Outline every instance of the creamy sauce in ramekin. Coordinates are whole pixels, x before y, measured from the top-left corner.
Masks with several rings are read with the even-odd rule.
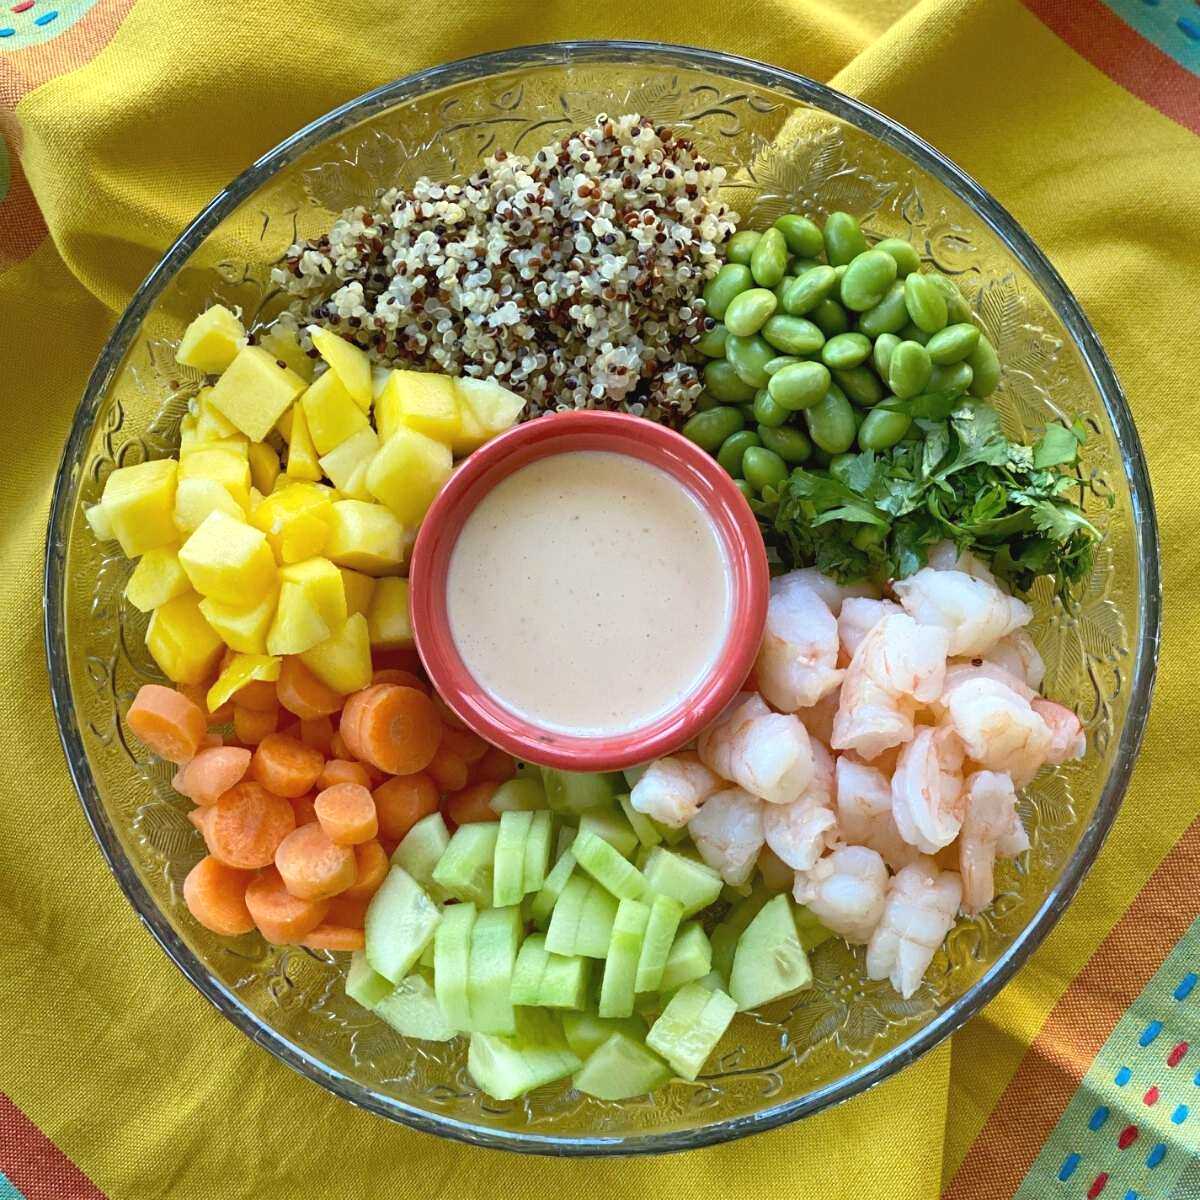
[[[609,736],[641,729],[676,708],[706,677],[719,658],[729,627],[731,592],[729,565],[717,530],[698,500],[666,471],[628,455],[601,451],[569,451],[537,460],[515,471],[489,492],[466,519],[449,560],[446,604],[451,633],[461,658],[480,686],[505,708],[545,730],[588,736]]]

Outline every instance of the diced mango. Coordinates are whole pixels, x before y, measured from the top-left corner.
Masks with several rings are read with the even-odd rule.
[[[367,485],[372,494],[392,511],[404,525],[416,526],[452,472],[452,459],[449,447],[413,430],[402,427],[392,434],[372,460],[367,475]]]
[[[188,592],[156,608],[151,617],[146,636],[146,644],[154,660],[167,677],[177,683],[201,683],[210,676],[224,648],[223,642],[206,621],[199,608],[200,598],[193,592]]]
[[[248,458],[243,458],[231,450],[223,448],[203,448],[190,453],[180,461],[178,472],[179,481],[195,478],[209,479],[222,485],[243,511],[248,508],[251,473]]]
[[[200,609],[205,618],[229,648],[243,654],[266,654],[267,634],[273,620],[278,600],[277,590],[272,588],[256,603],[248,606],[225,604],[206,597],[200,601]]]
[[[324,623],[331,631],[340,627],[348,615],[344,584],[339,569],[326,557],[313,557],[306,560],[280,567],[279,574],[282,583],[297,586],[306,592]]]
[[[367,619],[360,613],[349,617],[331,637],[301,654],[301,660],[320,680],[335,691],[346,694],[362,689],[370,684],[373,673]]]
[[[445,375],[404,370],[393,371],[387,386],[388,392],[396,394],[401,422],[408,427],[435,439],[447,443],[460,432],[459,405],[452,380]]]
[[[489,436],[493,436],[515,425],[525,404],[523,398],[490,379],[478,379],[464,376],[453,381],[459,397]]]
[[[212,440],[203,440],[198,432],[194,430],[189,434],[181,437],[179,456],[180,461],[197,453],[215,451],[225,452],[248,462],[250,442],[244,435],[237,433],[228,438]]]
[[[468,404],[460,396],[459,411],[460,428],[458,433],[451,439],[451,448],[454,454],[459,456],[471,453],[486,443],[491,436],[479,421]]]
[[[264,495],[258,488],[252,485],[249,494],[249,502],[247,510],[247,517],[252,518],[253,514],[264,500]]]
[[[250,683],[258,681],[275,682],[281,675],[281,662],[280,658],[257,654],[236,654],[231,658],[207,693],[206,701],[210,711],[215,711]]]
[[[403,423],[401,399],[402,381],[399,377],[405,373],[398,370],[389,370],[376,393],[374,404],[375,425],[382,441],[386,441]]]
[[[372,458],[359,463],[340,491],[345,498],[369,502],[373,502],[374,498],[367,485],[367,478]]]
[[[288,406],[305,388],[305,380],[288,367],[280,367],[278,361],[260,346],[243,346],[215,385],[210,397],[212,405],[253,441],[262,441]]]
[[[373,457],[379,447],[379,437],[368,424],[318,460],[324,473],[338,489],[344,489],[355,472]]]
[[[280,464],[278,455],[270,444],[263,442],[256,442],[249,447],[249,466],[252,483],[264,496],[272,491],[275,481],[280,473]]]
[[[173,521],[178,465],[173,459],[161,459],[115,469],[107,479],[102,501],[105,516],[124,553],[129,557],[136,557],[155,547],[176,543],[178,535]]]
[[[115,534],[102,503],[97,503],[84,508],[84,516],[97,539],[101,541],[114,540]]]
[[[364,413],[370,410],[372,396],[371,363],[365,351],[330,330],[311,324],[307,330],[314,346],[340,380],[345,389]]]
[[[263,532],[220,511],[213,511],[191,535],[179,551],[179,559],[196,591],[219,602],[233,605],[257,603],[275,584],[277,575],[275,561]]]
[[[307,381],[311,381],[315,371],[316,361],[303,350],[294,332],[276,324],[260,334],[256,335],[259,345]]]
[[[197,413],[188,411],[181,417],[180,426],[180,431],[181,441],[186,438],[190,438],[194,441],[197,422]]]
[[[318,455],[325,455],[369,424],[367,416],[353,399],[335,371],[327,370],[310,385],[300,398],[311,438]]]
[[[392,373],[390,368],[380,365],[373,365],[371,369],[372,393],[373,402],[377,402]]]
[[[225,439],[238,435],[239,431],[228,419],[211,404],[212,386],[206,386],[201,388],[194,398],[192,405],[196,419],[195,428],[198,440],[204,441]]]
[[[140,558],[125,588],[125,597],[139,611],[148,612],[191,590],[190,583],[178,560],[177,547],[163,547],[150,549]]]
[[[391,512],[382,505],[354,500],[341,500],[332,505],[330,532],[324,554],[335,563],[374,576],[397,573],[405,562],[409,544],[405,529]]]
[[[403,578],[391,577],[378,580],[367,613],[370,644],[374,648],[389,650],[412,648],[414,644],[409,609],[409,581]]]
[[[319,482],[322,477],[322,472],[317,460],[317,454],[310,435],[306,418],[302,405],[297,402],[290,410],[292,418],[289,434],[286,474],[291,478],[311,482]]]
[[[322,553],[329,535],[332,508],[327,489],[313,483],[301,482],[291,484],[266,497],[251,516],[251,523],[265,533],[277,561],[281,564],[298,562]]]
[[[347,606],[348,615],[368,612],[376,584],[376,580],[369,576],[347,568],[339,568],[342,577]]]
[[[178,362],[209,374],[223,372],[227,369],[246,340],[246,331],[241,321],[227,308],[219,304],[212,306],[193,320],[185,330],[175,357]]]
[[[275,426],[275,431],[279,433],[285,444],[290,443],[292,432],[292,424],[296,407],[293,403],[280,417]]]
[[[267,634],[267,649],[269,653],[280,655],[301,653],[327,639],[332,631],[323,619],[314,598],[303,586],[293,583],[283,583],[280,588],[277,607]]]
[[[176,492],[174,520],[179,532],[186,536],[194,532],[213,511],[221,511],[235,519],[241,520],[245,518],[245,512],[221,483],[205,478],[181,479]]]

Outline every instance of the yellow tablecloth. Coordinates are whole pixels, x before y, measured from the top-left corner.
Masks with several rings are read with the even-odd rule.
[[[1157,0],[760,0],[749,6],[702,0],[592,4],[523,0],[318,4],[212,0],[6,0],[0,13],[0,502],[0,614],[3,618],[0,789],[0,1197],[147,1197],[556,1196],[577,1187],[623,1198],[686,1192],[743,1197],[997,1197],[1014,1195],[1043,1138],[1051,1138],[1021,1196],[1050,1196],[1047,1169],[1066,1175],[1062,1196],[1109,1186],[1082,1131],[1116,1139],[1125,1116],[1030,1120],[1049,1079],[1082,1079],[1111,1026],[1089,1001],[1119,996],[1127,964],[1150,977],[1195,913],[1200,856],[1197,791],[1200,713],[1196,515],[1200,457],[1189,419],[1196,408],[1196,308],[1200,287],[1200,7]],[[609,36],[689,42],[753,56],[832,83],[895,116],[957,161],[1014,213],[1055,262],[1095,323],[1125,385],[1151,462],[1165,551],[1166,613],[1162,674],[1142,761],[1113,835],[1075,904],[1030,963],[983,1015],[944,1046],[872,1093],[795,1127],[681,1158],[578,1163],[517,1159],[416,1135],[338,1102],[249,1043],[198,996],[138,923],[95,847],[67,777],[50,710],[42,649],[40,587],[48,496],[68,425],[92,361],[132,291],[185,222],[243,166],[307,120],[374,85],[436,62],[518,43]],[[1155,1056],[1200,1000],[1186,985],[1198,953],[1186,938],[1157,977],[1171,1008]],[[1179,1147],[1196,1145],[1200,1114],[1169,1115],[1176,1129],[1148,1178],[1196,1197]],[[1128,1119],[1143,1160],[1157,1135],[1148,1116]],[[1155,1069],[1196,1073],[1200,1045]]]

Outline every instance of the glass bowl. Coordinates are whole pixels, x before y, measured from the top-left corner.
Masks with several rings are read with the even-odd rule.
[[[918,1057],[976,1013],[1030,955],[1068,904],[1115,818],[1140,742],[1153,684],[1160,616],[1157,540],[1148,475],[1128,408],[1095,332],[1047,258],[995,200],[923,141],[875,111],[818,83],[745,59],[686,47],[599,41],[522,48],[438,67],[378,88],[308,125],[251,166],[197,216],[140,287],[100,357],[74,421],[55,486],[48,533],[45,603],[47,647],[55,708],[71,773],[96,837],[139,916],[189,979],[238,1027],[293,1068],[354,1103],[418,1129],[508,1150],[560,1154],[627,1154],[693,1148],[777,1126],[859,1093]],[[223,940],[198,927],[182,905],[181,882],[201,849],[165,769],[129,737],[123,715],[139,684],[157,676],[143,641],[147,621],[121,598],[131,564],[93,538],[83,516],[113,466],[172,454],[184,405],[201,380],[174,363],[173,350],[186,321],[214,300],[242,310],[251,324],[268,321],[280,302],[269,282],[270,268],[291,242],[326,228],[342,208],[421,175],[460,179],[499,147],[528,152],[603,113],[630,111],[686,129],[709,158],[730,168],[725,193],[749,225],[765,226],[783,211],[856,213],[872,237],[897,234],[915,241],[924,259],[957,279],[1006,366],[997,402],[1010,434],[1026,434],[1057,415],[1084,413],[1091,434],[1083,459],[1096,493],[1112,502],[1088,504],[1106,534],[1092,577],[1069,604],[1038,588],[1033,631],[1047,664],[1047,691],[1079,712],[1090,736],[1087,760],[1042,774],[1021,801],[1033,849],[999,871],[997,903],[981,917],[959,921],[918,992],[908,1001],[863,975],[861,952],[828,942],[814,954],[815,986],[766,1014],[737,1018],[700,1080],[673,1083],[650,1099],[616,1104],[595,1101],[558,1084],[513,1103],[493,1103],[470,1085],[462,1044],[406,1043],[342,994],[342,966],[328,954],[269,946],[254,935]]]

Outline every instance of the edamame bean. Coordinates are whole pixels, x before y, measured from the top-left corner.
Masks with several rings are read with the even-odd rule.
[[[827,260],[832,267],[847,264],[869,247],[856,219],[850,214],[843,212],[834,212],[829,215],[824,226],[823,237]]]
[[[809,313],[809,319],[820,328],[827,338],[845,332],[849,329],[849,319],[845,309],[836,301],[831,298],[823,301]]]
[[[976,346],[980,335],[977,327],[968,323],[958,323],[947,326],[930,337],[927,347],[931,361],[937,365],[948,365],[961,361],[969,356]]]
[[[866,361],[871,352],[872,346],[870,340],[859,332],[848,332],[836,335],[827,341],[821,349],[821,360],[832,369],[849,369],[857,366]]]
[[[899,238],[886,238],[877,243],[874,249],[889,254],[896,262],[898,275],[902,278],[920,269],[920,258],[915,248],[908,242]]]
[[[756,423],[756,417],[754,403],[746,403],[737,406],[742,413],[748,425]]]
[[[814,362],[801,362],[783,368],[770,377],[767,389],[772,399],[789,411],[798,411],[816,404],[821,400],[830,386],[831,378],[829,370],[823,364]]]
[[[841,282],[848,268],[848,264],[840,264],[834,268],[836,278],[838,282],[838,287],[840,291]]]
[[[948,392],[952,395],[965,394],[973,382],[973,371],[967,361],[946,366],[937,366],[933,368],[928,384],[928,391],[933,392]]]
[[[754,389],[765,387],[769,377],[765,371],[765,364],[777,355],[777,351],[760,336],[739,337],[731,333],[726,342],[726,359],[734,369],[739,379]],[[754,399],[752,394],[748,399]]]
[[[771,397],[768,391],[764,388],[759,391],[755,398],[754,405],[755,418],[760,428],[760,437],[762,428],[775,428],[784,425],[790,416],[790,412]]]
[[[788,315],[777,314],[766,321],[761,331],[762,337],[777,350],[789,355],[801,356],[811,354],[821,349],[825,341],[825,334],[812,322],[804,318]]]
[[[981,334],[977,344],[967,360],[973,372],[973,379],[970,385],[970,394],[981,399],[991,394],[999,384],[1001,376],[1001,367],[995,348],[986,336]]]
[[[787,246],[782,232],[773,228],[763,233],[753,250],[750,262],[750,269],[756,283],[765,288],[772,288],[782,280],[786,272],[788,255]]]
[[[847,452],[833,454],[828,466],[829,474],[843,483],[848,482],[848,473],[855,459],[855,455]]]
[[[840,390],[831,387],[818,404],[804,410],[805,422],[812,440],[818,447],[830,454],[838,454],[847,451],[854,442],[856,431],[856,423],[850,402]]]
[[[757,498],[754,488],[744,478],[738,478],[733,480],[734,484],[747,500],[752,500]]]
[[[706,330],[697,341],[696,347],[700,353],[709,358],[720,358],[725,356],[725,342],[728,335],[728,329],[723,323],[717,322],[712,329]]]
[[[910,320],[897,332],[902,340],[909,340],[918,342],[919,344],[926,345],[932,335],[920,329],[914,324]]]
[[[800,357],[784,354],[786,355],[780,355],[770,361],[765,365],[764,369],[768,375],[772,375],[785,366],[801,361]]]
[[[725,439],[717,454],[717,461],[730,475],[736,478],[742,476],[742,462],[746,450],[760,445],[758,435],[750,430],[742,430]]]
[[[789,287],[794,281],[792,276],[786,276],[774,288],[770,289],[777,301],[779,310],[784,310],[784,302],[787,291]]]
[[[947,300],[941,289],[926,274],[911,273],[904,280],[906,307],[912,322],[925,332],[931,334],[946,326],[948,319]]]
[[[852,311],[863,312],[874,307],[881,302],[897,275],[897,263],[893,257],[879,250],[867,250],[855,257],[848,265],[841,282],[840,294],[843,305]]]
[[[787,285],[781,302],[785,313],[795,316],[806,314],[814,309],[832,294],[837,284],[836,272],[833,267],[821,265],[811,268],[799,275]]]
[[[893,412],[883,408],[876,408],[867,414],[858,430],[857,438],[860,448],[865,451],[881,451],[897,444],[906,434],[912,423],[912,418],[906,413]]]
[[[812,443],[802,430],[794,426],[776,428],[760,425],[757,430],[763,446],[773,451],[790,464],[799,464],[805,462],[812,454]]]
[[[876,337],[884,333],[896,333],[910,320],[905,303],[903,281],[897,280],[889,287],[882,300],[873,307],[860,314],[858,325],[859,331],[869,337]]]
[[[796,257],[794,256],[789,259],[788,271],[790,275],[797,276],[812,268],[822,265],[818,259],[805,257]]]
[[[875,340],[872,353],[872,361],[877,374],[883,379],[887,379],[891,356],[894,350],[902,340],[893,333],[882,333]]]
[[[744,453],[742,465],[745,479],[761,494],[768,486],[777,490],[789,474],[787,465],[781,456],[762,445],[747,447]]]
[[[738,263],[726,263],[706,286],[703,293],[706,314],[718,320],[723,320],[729,304],[735,296],[751,288],[754,282],[749,266]]]
[[[702,392],[696,401],[694,409],[698,412],[704,412],[718,406],[719,402],[707,392]]]
[[[890,389],[899,399],[908,399],[922,393],[930,383],[933,368],[927,349],[915,341],[902,341],[896,346],[891,354],[887,378]]]
[[[743,429],[744,421],[742,413],[735,407],[721,405],[695,414],[684,425],[681,431],[684,436],[708,452],[715,453],[727,438]]]
[[[786,214],[775,221],[774,227],[782,233],[789,251],[794,255],[810,258],[816,258],[824,248],[824,241],[820,229],[813,221],[798,214]]]
[[[725,256],[727,261],[749,266],[753,251],[762,236],[760,232],[751,230],[742,230],[732,236],[726,246]]]
[[[883,398],[884,392],[883,384],[871,369],[864,364],[856,367],[834,371],[834,377],[849,399],[862,406],[869,407],[877,403]]]
[[[926,276],[931,283],[940,290],[947,302],[948,316],[948,321],[952,323],[963,323],[970,322],[972,314],[968,305],[960,290],[954,282],[945,276],[935,271],[929,271]]]
[[[773,292],[765,288],[757,287],[743,292],[733,298],[726,310],[724,323],[731,334],[741,337],[748,337],[758,332],[766,321],[775,312],[778,302]]]
[[[716,399],[724,403],[742,403],[751,401],[757,388],[745,382],[740,378],[732,363],[726,359],[713,359],[705,365],[703,373],[705,387]]]

